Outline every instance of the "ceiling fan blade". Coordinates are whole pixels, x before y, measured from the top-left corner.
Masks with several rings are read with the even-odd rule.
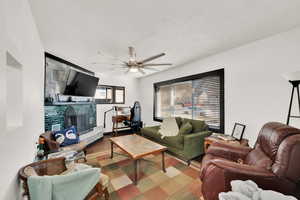
[[[151,66],[170,66],[173,64],[171,63],[164,63],[158,64],[151,63],[147,64],[143,64],[142,66],[144,67]]]
[[[143,60],[138,63],[141,63],[142,64],[153,60],[163,56],[165,55],[165,53],[161,53],[161,54],[156,55]]]
[[[147,73],[143,70],[144,69],[139,68],[138,67],[138,71],[144,75]]]
[[[152,71],[159,72],[160,70],[148,67],[143,67],[143,69],[146,69]]]

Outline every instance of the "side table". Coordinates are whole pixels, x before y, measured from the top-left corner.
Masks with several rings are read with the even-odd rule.
[[[247,139],[243,139],[240,141],[236,140],[228,141],[223,140],[217,137],[209,136],[210,137],[206,137],[204,141],[204,152],[206,153],[209,146],[214,142],[222,141],[223,142],[235,145],[248,146],[249,146],[248,141]]]

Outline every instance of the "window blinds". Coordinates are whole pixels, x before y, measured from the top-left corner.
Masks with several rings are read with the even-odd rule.
[[[154,84],[155,92],[154,109],[154,120],[160,121],[165,117],[178,116],[183,118],[187,118],[205,121],[211,129],[219,130],[223,130],[224,124],[224,79],[223,81],[224,72],[223,70],[216,73],[209,73],[190,76]]]

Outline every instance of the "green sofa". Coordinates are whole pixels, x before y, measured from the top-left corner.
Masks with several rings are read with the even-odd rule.
[[[141,129],[141,135],[151,140],[161,144],[167,146],[169,151],[184,160],[189,162],[192,159],[203,154],[204,154],[204,138],[211,135],[211,131],[208,130],[208,125],[204,121],[188,119],[184,118],[176,117],[176,121],[179,128],[188,121],[192,126],[192,132],[185,135],[180,135],[169,137],[165,137],[163,140],[159,131],[160,126],[145,127]]]

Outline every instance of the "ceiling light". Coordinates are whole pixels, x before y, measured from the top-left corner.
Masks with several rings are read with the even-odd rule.
[[[129,71],[132,72],[138,72],[138,68],[136,67],[131,67]]]

